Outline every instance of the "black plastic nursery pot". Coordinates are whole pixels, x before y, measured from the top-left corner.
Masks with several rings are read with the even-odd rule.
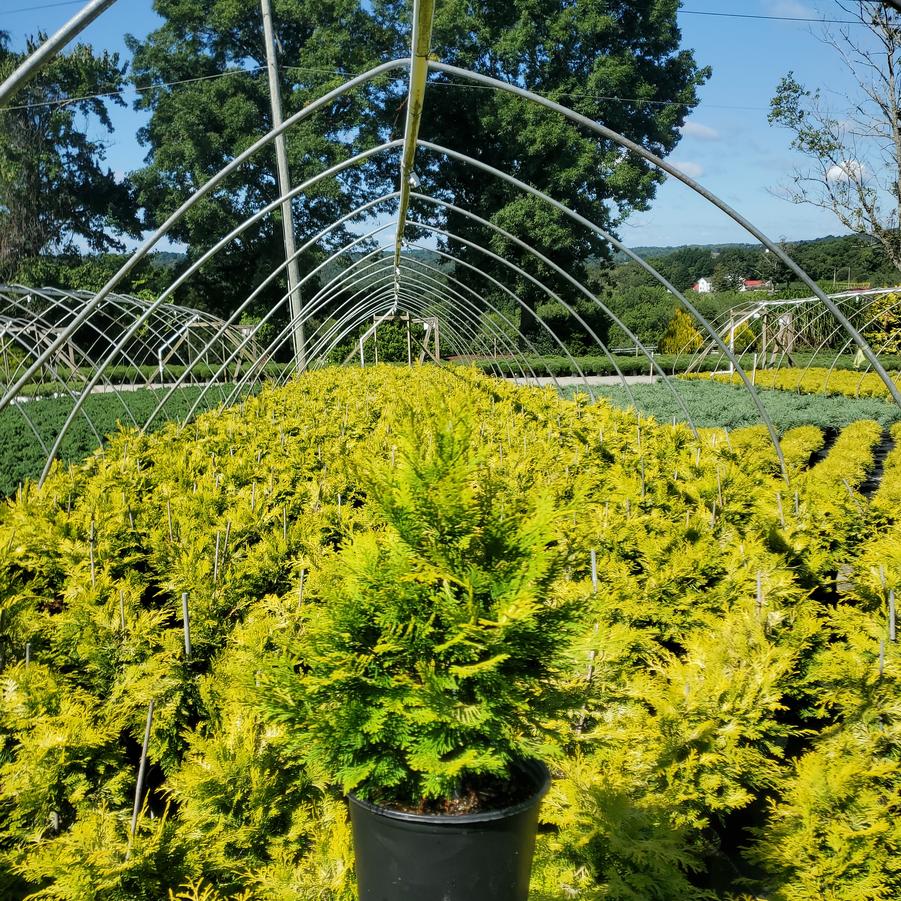
[[[527,901],[540,802],[551,782],[547,766],[538,762],[531,762],[522,767],[536,787],[525,801],[500,809],[456,816],[407,813],[382,807],[349,795],[359,895],[359,901]]]

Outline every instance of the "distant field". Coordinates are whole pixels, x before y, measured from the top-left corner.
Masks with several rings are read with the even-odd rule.
[[[46,460],[46,454],[24,416],[25,411],[46,446],[50,447],[73,405],[69,398],[47,398],[29,401],[20,407],[12,406],[0,412],[0,496],[12,494],[21,480],[39,477]],[[132,425],[133,421],[117,395],[99,394],[87,398],[83,414],[76,419],[63,440],[59,457],[63,462],[74,462],[85,458],[98,447],[97,437],[88,422],[88,418],[101,437],[116,431],[119,425]],[[176,391],[150,429],[160,428],[169,420],[178,419],[185,416],[203,389],[199,387],[185,387]],[[122,393],[135,422],[143,423],[165,394],[165,389],[142,389]],[[208,392],[199,406],[200,411],[217,406],[223,398],[222,391],[214,389]]]
[[[901,419],[901,409],[892,403],[876,398],[860,399],[841,397],[796,394],[778,390],[759,389],[758,394],[779,432],[801,425],[809,424],[827,428],[841,428],[857,420],[872,419],[886,426]],[[717,382],[674,380],[672,384],[684,399],[696,426],[700,428],[720,427],[732,429],[761,423],[760,415],[748,391],[742,386],[734,386]],[[662,422],[687,421],[684,412],[666,384],[633,384],[631,391],[641,412]],[[620,386],[593,387],[594,396],[605,398],[619,407],[632,406],[628,393]],[[579,392],[584,393],[584,388],[565,389],[567,397]]]

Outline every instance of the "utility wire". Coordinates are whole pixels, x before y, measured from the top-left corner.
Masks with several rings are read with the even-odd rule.
[[[785,16],[700,10],[680,8],[678,14],[730,18],[773,21],[800,22],[807,23],[832,24],[865,25],[867,24],[859,20],[845,19],[838,19],[819,17]]]
[[[9,10],[5,10],[4,15],[9,14],[35,11],[52,8],[82,4],[85,0],[61,0],[61,2],[57,2],[25,7],[21,7]]]
[[[96,99],[102,99],[120,95],[131,91],[139,94],[148,92],[157,89],[213,80],[240,74],[253,74],[265,70],[266,66],[235,69],[209,75],[139,86],[131,85],[124,88],[75,97],[24,104],[1,108],[0,112],[5,111],[24,110],[52,106],[61,106]],[[349,77],[354,74],[336,70],[321,68],[293,66],[284,66],[281,68],[313,73]]]
[[[824,17],[785,16],[743,13],[734,13],[704,10],[680,9],[679,14],[759,20],[835,24],[846,24],[861,25],[866,24],[858,20],[825,18]],[[66,6],[76,5],[83,2],[83,0],[59,0],[59,2],[17,8],[6,10],[4,14],[9,14],[35,11]]]
[[[554,92],[553,98],[584,98],[601,101],[608,101],[661,107],[678,106],[694,106],[695,102],[665,101],[597,94],[590,92]],[[466,90],[480,90],[495,91],[505,93],[501,88],[490,85],[472,84],[459,81],[429,81],[429,87],[459,88]],[[704,103],[705,109],[717,108],[730,110],[751,111],[769,110],[769,107],[757,106],[722,105]]]
[[[250,68],[234,69],[219,73],[191,78],[140,86],[131,85],[126,88],[77,97],[5,107],[2,111],[24,110],[52,106],[63,106],[74,103],[117,96],[128,92],[145,93],[153,90],[212,80],[242,74],[254,74],[265,69],[264,65]],[[611,95],[603,95],[590,92],[556,92],[555,96],[561,98],[578,98],[658,107],[681,106],[694,106],[692,102],[666,101]],[[501,88],[488,85],[471,84],[458,81],[429,81],[430,87],[502,92]],[[335,69],[295,66],[282,66],[284,70],[289,70],[349,78],[358,74]],[[705,104],[705,108],[713,108],[742,111],[755,111],[768,110],[770,107],[729,105]]]

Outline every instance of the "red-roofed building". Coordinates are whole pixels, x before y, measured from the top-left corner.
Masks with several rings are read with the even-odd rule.
[[[772,291],[773,287],[772,282],[759,279],[743,279],[739,291],[743,292],[750,291]]]

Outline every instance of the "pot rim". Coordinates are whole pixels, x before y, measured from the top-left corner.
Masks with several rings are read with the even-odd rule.
[[[350,802],[378,816],[410,823],[453,826],[494,821],[514,816],[539,803],[549,789],[551,781],[551,774],[546,764],[538,760],[528,760],[520,765],[522,770],[534,777],[535,790],[524,800],[502,808],[460,815],[448,814],[425,814],[402,811],[376,804],[360,798],[352,790],[347,796]]]

